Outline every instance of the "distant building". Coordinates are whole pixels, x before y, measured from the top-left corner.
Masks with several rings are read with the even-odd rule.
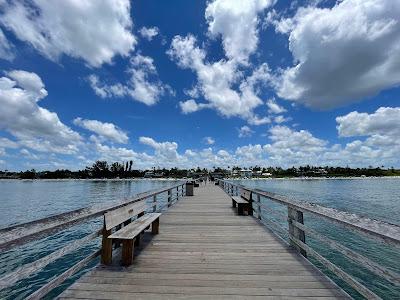
[[[245,178],[251,178],[253,174],[252,170],[248,169],[240,169],[239,171],[240,177]]]
[[[144,178],[153,178],[154,174],[154,172],[152,171],[146,171],[144,175]]]
[[[164,173],[162,172],[146,171],[144,175],[144,178],[162,178],[164,175]]]
[[[256,170],[258,171],[253,171],[253,175],[252,173],[253,177],[258,177],[262,176],[262,171],[260,170]]]

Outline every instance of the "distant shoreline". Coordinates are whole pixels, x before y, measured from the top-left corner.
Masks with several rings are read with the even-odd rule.
[[[8,180],[31,181],[180,181],[190,179],[188,178],[174,178],[169,178],[63,178],[43,179],[39,178],[33,179],[9,178],[0,178],[0,180]],[[371,176],[367,177],[355,176],[351,176],[349,177],[278,177],[260,178],[256,177],[252,178],[225,178],[228,180],[232,180],[236,181],[245,180],[256,181],[267,180],[343,180],[376,179],[400,179],[400,176]]]

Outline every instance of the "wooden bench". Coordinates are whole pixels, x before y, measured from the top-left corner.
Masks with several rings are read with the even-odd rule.
[[[252,195],[251,191],[244,189],[240,189],[240,196],[232,196],[232,207],[237,208],[238,215],[244,215],[244,211],[247,211],[248,216],[249,215],[253,215],[252,202]]]
[[[101,262],[106,265],[110,265],[112,262],[112,257],[113,243],[117,248],[122,242],[122,265],[127,266],[132,264],[134,253],[134,245],[138,246],[140,242],[140,235],[151,226],[153,234],[158,234],[159,230],[159,219],[160,213],[151,213],[145,214],[146,204],[144,200],[143,200],[116,209],[105,213],[104,218],[103,234],[102,245]],[[131,219],[135,217],[138,217],[133,221]]]

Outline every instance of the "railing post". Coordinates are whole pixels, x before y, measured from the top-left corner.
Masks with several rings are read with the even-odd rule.
[[[110,239],[108,239],[108,237],[111,233],[111,230],[106,230],[105,221],[104,222],[102,233],[102,239],[101,258],[101,263],[105,265],[111,265],[112,261],[112,240]]]
[[[153,198],[153,212],[156,212],[157,208],[157,197],[156,196],[158,195],[154,195]]]
[[[178,201],[179,197],[179,186],[177,186],[176,189],[176,201]]]
[[[259,221],[260,220],[262,219],[261,214],[261,197],[258,193],[257,195],[257,200],[258,208],[257,212]]]
[[[303,213],[299,211],[292,207],[288,206],[288,218],[289,232],[289,236],[290,236],[304,243],[305,243],[305,235],[304,231],[298,228],[294,225],[293,226],[292,220],[293,220],[299,223],[304,224]],[[305,250],[298,246],[295,242],[291,241],[290,240],[290,244],[298,250],[303,256],[307,257],[307,254]]]
[[[172,191],[170,188],[168,191],[168,200],[167,201],[168,203],[167,207],[170,207],[171,205],[171,201]]]

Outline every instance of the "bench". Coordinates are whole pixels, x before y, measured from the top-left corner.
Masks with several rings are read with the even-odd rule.
[[[101,262],[105,265],[110,265],[112,262],[112,257],[113,243],[116,248],[122,243],[122,266],[128,266],[132,264],[134,253],[134,245],[138,246],[140,243],[140,235],[151,226],[153,234],[159,234],[159,219],[160,213],[149,213],[145,214],[146,204],[144,200],[130,204],[105,213],[104,220],[102,245]],[[133,221],[131,220],[135,217],[138,217]]]
[[[237,208],[238,215],[244,215],[244,211],[247,211],[248,216],[249,215],[253,215],[252,202],[252,195],[251,191],[244,189],[240,189],[240,196],[232,196],[232,207]]]

